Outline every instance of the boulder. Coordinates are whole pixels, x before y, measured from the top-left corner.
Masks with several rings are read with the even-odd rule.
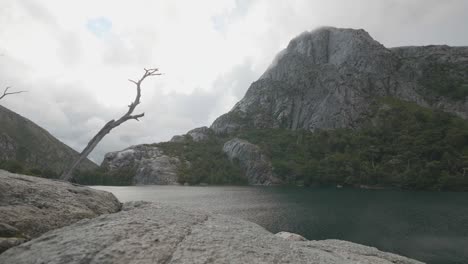
[[[167,155],[158,147],[150,145],[136,145],[120,151],[112,152],[106,154],[101,167],[105,169],[109,174],[128,173],[133,174],[133,183],[137,185],[148,185],[150,184],[165,185],[177,184],[177,172],[180,161],[177,157],[172,157]]]
[[[313,241],[290,241],[276,236],[256,224],[236,218],[199,211],[183,209],[162,204],[141,202],[132,202],[124,205],[122,212],[81,221],[70,226],[55,230],[21,245],[10,249],[0,255],[0,264],[21,263],[25,264],[40,263],[68,264],[81,263],[112,263],[116,264],[174,263],[292,263],[325,264],[329,263],[354,264],[363,263],[386,264],[415,264],[420,262],[390,253],[382,252],[374,248],[337,240]]]
[[[9,246],[18,244],[30,238],[38,236],[48,231],[65,226],[69,225],[85,218],[92,218],[102,214],[113,213],[119,211],[121,207],[120,203],[113,194],[107,192],[95,190],[87,187],[60,181],[15,174],[0,169],[0,248],[4,250]]]

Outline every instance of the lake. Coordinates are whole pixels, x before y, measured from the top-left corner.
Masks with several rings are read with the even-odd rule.
[[[381,250],[392,252],[429,263],[468,263],[468,193],[399,191],[393,190],[372,190],[352,189],[284,187],[227,187],[221,186],[199,187],[173,186],[138,186],[122,187],[94,186],[94,188],[112,192],[123,202],[135,200],[156,201],[188,208],[196,208],[239,217],[256,223],[273,232],[286,231],[300,234],[311,240],[330,239],[341,239],[375,247]]]

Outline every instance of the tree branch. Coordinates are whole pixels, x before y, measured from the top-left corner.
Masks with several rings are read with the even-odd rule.
[[[7,87],[6,87],[3,93],[4,94],[0,96],[0,100],[9,95],[18,94],[23,93],[28,91],[24,91],[8,92],[8,91],[11,87],[9,86]]]
[[[152,69],[148,69],[144,69],[145,72],[141,78],[137,81],[129,79],[129,81],[135,84],[137,92],[134,101],[128,105],[129,109],[124,115],[117,120],[112,120],[105,124],[103,128],[93,137],[85,148],[80,154],[78,158],[65,173],[60,177],[64,180],[71,181],[73,180],[73,172],[76,168],[93,150],[98,144],[111,130],[125,122],[132,119],[139,121],[139,118],[143,117],[144,113],[132,115],[136,107],[140,104],[141,92],[141,85],[144,80],[149,77],[153,76],[162,75],[157,68]]]

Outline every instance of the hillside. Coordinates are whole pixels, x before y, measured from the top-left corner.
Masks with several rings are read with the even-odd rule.
[[[78,155],[78,153],[54,137],[48,132],[31,121],[23,117],[4,107],[0,106],[0,168],[15,172],[42,175],[46,177],[57,177]],[[85,170],[97,169],[97,165],[89,160],[82,162],[80,169]]]
[[[200,128],[189,131],[186,135],[176,136],[170,142],[131,147],[125,150],[107,154],[102,166],[103,176],[111,182],[125,171],[127,184],[169,184],[176,182],[193,184],[204,183],[224,184],[241,183],[268,185],[273,184],[292,184],[307,185],[330,184],[421,189],[468,190],[468,124],[468,47],[429,46],[421,47],[404,47],[388,49],[375,40],[365,30],[341,29],[326,27],[302,34],[291,41],[285,50],[281,51],[263,75],[249,87],[243,99],[234,106],[232,110],[216,119],[210,128]],[[161,176],[171,180],[157,181]]]

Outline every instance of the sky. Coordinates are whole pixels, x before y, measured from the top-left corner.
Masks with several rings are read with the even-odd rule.
[[[33,121],[76,150],[81,151],[98,130],[109,120],[120,118],[135,95],[135,87],[127,79],[138,79],[143,73],[143,68],[159,68],[163,75],[146,79],[142,86],[142,102],[134,113],[144,112],[146,116],[138,121],[131,120],[112,131],[89,157],[99,164],[105,153],[120,150],[135,144],[160,142],[197,127],[211,125],[215,118],[228,111],[241,99],[252,82],[259,78],[280,50],[285,48],[290,40],[301,33],[322,26],[362,28],[387,47],[438,44],[468,47],[468,0],[295,0],[282,1],[266,0],[79,0],[0,0],[0,89],[11,85],[11,90],[26,90],[26,93],[5,97],[0,104]]]

